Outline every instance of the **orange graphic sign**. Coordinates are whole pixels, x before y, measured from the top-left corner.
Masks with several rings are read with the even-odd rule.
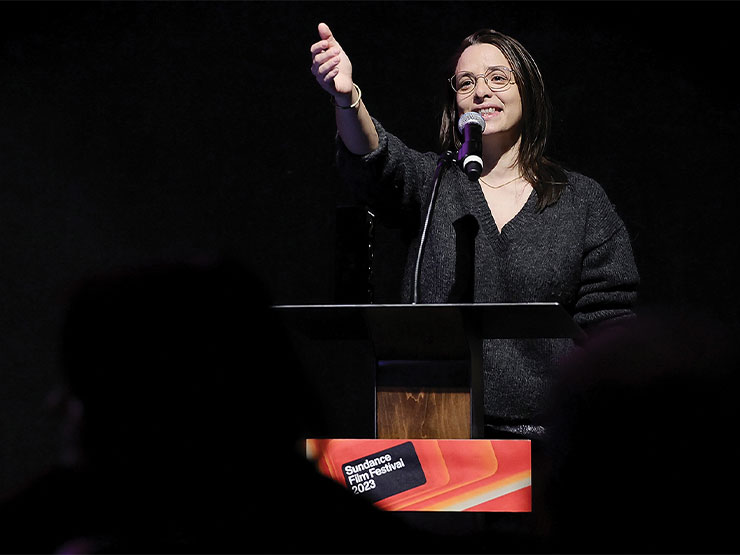
[[[350,491],[371,501],[380,508],[391,511],[468,511],[491,512],[531,512],[531,442],[527,440],[479,440],[403,439],[389,440],[367,439],[309,439],[306,444],[307,456],[315,461],[320,472],[345,485]]]

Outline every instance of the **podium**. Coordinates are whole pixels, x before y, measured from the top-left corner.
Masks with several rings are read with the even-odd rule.
[[[311,340],[367,340],[371,343],[375,361],[374,392],[367,393],[375,396],[375,437],[379,439],[411,438],[426,439],[476,439],[484,437],[483,396],[482,340],[492,338],[579,338],[585,335],[560,303],[531,303],[411,304],[297,305],[273,305],[285,327],[304,335]]]

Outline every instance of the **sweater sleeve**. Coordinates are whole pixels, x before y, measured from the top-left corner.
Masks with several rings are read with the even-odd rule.
[[[576,304],[575,321],[587,331],[605,323],[611,323],[634,315],[633,309],[636,300],[639,283],[639,276],[634,258],[629,235],[624,224],[600,187],[595,187],[595,197],[590,204],[588,217],[586,223],[586,241],[582,260],[581,277]]]
[[[426,196],[436,165],[436,156],[432,153],[421,153],[408,147],[398,138],[385,130],[379,122],[373,118],[379,139],[379,145],[377,149],[363,156],[355,155],[348,150],[338,135],[336,160],[339,174],[360,201],[374,207],[414,203],[419,205]]]

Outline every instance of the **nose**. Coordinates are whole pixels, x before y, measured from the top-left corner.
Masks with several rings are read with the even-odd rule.
[[[474,93],[475,96],[479,98],[483,98],[491,95],[492,92],[487,82],[485,77],[482,75],[478,75],[476,78]]]

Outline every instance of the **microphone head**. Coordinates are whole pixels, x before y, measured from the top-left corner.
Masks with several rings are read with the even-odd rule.
[[[469,124],[473,124],[477,125],[481,128],[481,132],[485,130],[485,121],[479,113],[475,112],[466,112],[459,118],[458,125],[458,129],[461,134],[465,133],[464,132],[464,128]]]

